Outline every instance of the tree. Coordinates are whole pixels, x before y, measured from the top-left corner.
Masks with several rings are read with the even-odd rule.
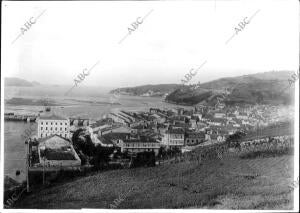
[[[166,150],[166,148],[161,146],[159,149],[158,156],[161,158],[165,157],[167,153]]]
[[[240,145],[238,141],[247,134],[243,133],[245,132],[238,131],[237,132],[232,135],[231,135],[226,139],[226,143],[227,143],[229,147],[233,147],[237,148],[241,146]]]
[[[91,163],[93,165],[98,169],[105,167],[108,163],[110,159],[109,156],[114,153],[115,149],[112,147],[104,147],[100,145],[96,145],[98,146],[94,146],[94,152],[93,157]]]
[[[94,151],[95,147],[89,135],[85,135],[85,130],[81,128],[74,132],[74,133],[72,137],[72,141],[75,148],[82,151],[82,153],[88,156],[92,156],[94,155]]]

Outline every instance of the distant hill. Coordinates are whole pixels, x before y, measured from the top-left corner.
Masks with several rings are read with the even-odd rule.
[[[185,105],[194,105],[198,103],[207,99],[213,95],[213,92],[208,90],[202,89],[200,89],[194,90],[188,87],[184,87],[184,86],[180,88],[179,88],[167,95],[165,100],[170,103]]]
[[[36,81],[32,81],[32,84],[35,86],[37,86],[42,85],[40,83]]]
[[[110,93],[114,93],[131,95],[138,96],[147,96],[151,97],[156,96],[163,96],[168,93],[172,92],[176,88],[180,85],[178,84],[160,84],[158,85],[146,85],[134,87],[119,88],[114,90],[110,91]]]
[[[31,87],[36,86],[41,84],[35,81],[31,82],[30,82],[26,80],[19,78],[11,77],[7,77],[9,78],[5,78],[5,86],[10,87],[8,86],[24,87]]]
[[[294,93],[293,89],[289,87],[288,80],[294,72],[288,71],[273,71],[271,72],[267,72],[228,78],[223,78],[201,84],[195,89],[189,88],[186,86],[180,89],[177,89],[168,95],[165,100],[168,102],[173,103],[187,105],[194,105],[200,103],[209,105],[213,105],[217,102],[217,97],[226,93],[224,102],[229,105],[242,103],[249,104],[264,103],[287,104],[293,101],[291,97]]]

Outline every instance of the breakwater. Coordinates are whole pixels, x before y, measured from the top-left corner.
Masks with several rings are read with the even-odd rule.
[[[31,122],[35,122],[37,118],[37,116],[35,115],[16,115],[13,113],[5,113],[4,116],[4,120],[7,121],[20,121]]]

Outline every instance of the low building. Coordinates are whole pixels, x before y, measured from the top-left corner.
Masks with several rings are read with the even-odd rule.
[[[204,142],[205,140],[205,133],[203,132],[188,132],[187,134],[186,132],[185,140],[185,144],[186,146],[190,146],[197,145]]]
[[[151,114],[149,117],[150,122],[151,121],[155,121],[154,122],[162,124],[163,123],[166,121],[165,117],[159,116],[158,114],[154,113],[155,114]]]
[[[114,122],[121,123],[125,125],[128,125],[128,119],[125,118],[120,116],[120,115],[113,113],[109,113],[107,116],[107,117],[112,119]]]
[[[227,115],[223,112],[216,112],[214,115],[215,118],[223,118]]]
[[[235,117],[238,119],[247,119],[248,117],[247,113],[240,113]]]
[[[136,138],[128,138],[122,141],[122,139],[120,142],[121,152],[127,152],[125,151],[132,153],[145,152],[149,152],[153,151],[157,156],[160,147],[160,143],[156,140],[151,138],[140,136],[142,137]]]
[[[103,147],[114,147],[114,143],[110,140],[105,137],[97,135],[94,135],[95,141]]]
[[[200,113],[195,113],[192,115],[196,117],[200,120],[202,119],[202,114]]]
[[[150,108],[149,110],[150,114],[154,114],[162,111],[158,108]]]
[[[232,113],[229,113],[227,116],[228,121],[229,120],[233,120],[232,119],[236,118],[236,115]]]
[[[224,142],[226,140],[225,136],[220,135],[216,134],[211,134],[210,136],[210,140],[213,142]]]
[[[135,135],[127,133],[110,133],[108,134],[98,138],[102,141],[102,143],[108,144],[112,144],[116,147],[119,147],[122,153],[123,152],[137,153],[140,152],[147,152],[154,151],[157,155],[160,147],[160,144],[157,139],[151,137]]]
[[[191,128],[192,128],[196,129],[197,127],[197,120],[191,119],[190,120]]]
[[[170,129],[166,131],[163,135],[162,141],[162,145],[164,145],[168,147],[168,148],[173,147],[180,147],[184,146],[184,130],[180,128],[176,129]]]
[[[198,122],[196,126],[196,130],[199,130],[202,131],[200,130],[204,131],[207,127],[208,126],[204,123],[200,123]]]
[[[71,143],[66,139],[58,135],[53,135],[51,136],[39,139],[38,149],[39,163],[35,166],[57,167],[68,167],[79,166],[81,165],[81,161],[79,157],[73,147]]]

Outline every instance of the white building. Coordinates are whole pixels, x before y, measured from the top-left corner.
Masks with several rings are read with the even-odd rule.
[[[128,140],[121,140],[119,141],[119,145],[121,148],[121,152],[125,152],[126,151],[134,153],[142,152],[146,152],[153,151],[157,156],[160,147],[160,143],[154,140],[148,141],[143,140],[139,139],[130,139]]]
[[[42,138],[57,134],[58,135],[65,138],[69,138],[70,136],[70,123],[69,119],[57,115],[51,114],[53,115],[42,115],[37,119],[38,127],[38,138]]]
[[[197,127],[197,121],[193,119],[190,119],[191,128],[196,129]]]
[[[223,112],[216,112],[214,115],[215,118],[223,118],[227,115]]]
[[[184,130],[180,129],[168,129],[164,134],[162,140],[162,144],[168,147],[180,147],[184,146]]]

